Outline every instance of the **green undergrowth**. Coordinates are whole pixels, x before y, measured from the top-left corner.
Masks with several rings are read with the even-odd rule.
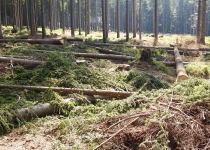
[[[136,48],[131,47],[133,48],[126,47],[122,45],[123,46],[111,46],[108,48],[114,51],[120,52],[124,54],[129,56],[133,56],[137,58],[138,60],[140,58],[141,54],[141,50]]]
[[[202,61],[209,61],[210,59],[210,54],[205,54],[202,59]]]
[[[149,63],[152,65],[153,65],[154,68],[159,71],[163,72],[167,74],[170,74],[171,72],[170,68],[166,66],[166,65],[161,62],[154,60],[156,59],[151,59]]]
[[[169,87],[170,86],[166,83],[162,81],[147,73],[143,72],[131,71],[127,77],[125,81],[130,83],[133,86],[138,89],[142,87],[144,84],[148,83],[145,88],[148,90],[155,89],[165,88],[165,89]]]
[[[199,63],[193,63],[185,65],[185,68],[188,75],[195,77],[199,77],[208,78],[210,75],[210,66],[209,64],[205,64],[200,62],[201,63],[197,62]]]
[[[56,93],[51,90],[50,89],[42,93],[42,98],[47,102],[49,101],[59,109],[59,116],[50,116],[40,119],[36,119],[31,122],[26,122],[21,124],[20,134],[27,133],[31,133],[34,135],[41,134],[45,134],[50,135],[54,137],[58,140],[60,146],[71,149],[81,149],[85,147],[92,149],[97,145],[105,140],[104,135],[96,130],[94,130],[97,125],[107,120],[111,120],[115,117],[121,114],[127,114],[137,112],[147,112],[146,110],[149,108],[157,109],[155,105],[158,99],[162,98],[165,99],[170,99],[173,95],[173,98],[179,98],[183,106],[187,106],[200,101],[205,102],[209,101],[210,86],[210,82],[208,80],[195,78],[192,78],[179,83],[177,83],[173,86],[166,89],[162,88],[158,90],[157,89],[141,91],[137,92],[131,96],[126,99],[118,100],[114,99],[110,100],[97,99],[94,103],[90,101],[89,103],[77,103],[77,101],[73,101],[65,102],[63,98]],[[161,115],[170,117],[170,115],[164,112],[148,118],[145,125],[149,127],[159,126],[161,130],[159,130],[157,135],[157,139],[152,142],[154,146],[153,149],[157,148],[160,149],[168,145],[168,132],[162,127],[162,123],[158,119]],[[16,124],[13,123],[11,114],[3,112],[0,119],[1,125],[1,135],[11,130]],[[140,147],[144,147],[148,145],[152,141],[148,140],[141,143]],[[45,128],[45,131],[39,130],[39,127]],[[77,94],[73,99],[77,99]],[[71,144],[68,143],[70,138]]]
[[[191,78],[189,79],[184,81],[180,83],[175,84],[173,87],[174,94],[178,95],[185,98],[186,99],[188,99],[193,102],[198,101],[208,101],[210,96],[210,81],[208,80],[197,78]]]

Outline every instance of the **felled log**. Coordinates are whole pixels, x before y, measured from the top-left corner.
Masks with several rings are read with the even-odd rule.
[[[164,46],[149,46],[135,45],[118,44],[101,43],[95,43],[96,46],[120,46],[129,47],[144,48],[159,49],[174,50],[174,47]],[[194,49],[190,48],[179,48],[179,50],[194,51],[210,51],[210,48],[192,48]]]
[[[85,39],[77,38],[67,38],[66,40],[69,42],[74,41],[79,42],[83,42],[84,40]]]
[[[17,63],[21,65],[30,65],[30,66],[43,64],[44,62],[44,61],[30,60],[16,58],[2,57],[0,57],[0,62],[15,63]]]
[[[3,88],[18,90],[25,90],[23,89],[29,90],[41,92],[46,90],[50,88],[54,91],[59,93],[62,94],[68,94],[79,93],[87,95],[97,95],[113,97],[120,98],[125,98],[132,95],[134,93],[130,92],[118,91],[102,90],[98,89],[99,90],[85,89],[70,88],[56,87],[51,87],[37,86],[33,86],[15,85],[8,85],[0,84],[0,89],[5,89]]]
[[[56,107],[53,105],[49,103],[44,103],[46,104],[40,104],[33,106],[35,107],[30,107],[19,109],[15,111],[15,117],[16,117],[21,120],[29,120],[33,118],[41,117],[45,117],[46,116],[51,115],[56,112]]]
[[[62,39],[0,39],[0,43],[6,43],[10,42],[15,43],[23,42],[33,44],[45,44],[58,45],[62,45],[64,44],[64,40]]]
[[[102,59],[117,60],[122,60],[127,61],[136,59],[134,58],[136,57],[128,56],[120,55],[106,54],[100,54],[86,53],[70,53],[73,55],[77,57],[81,57],[92,58]]]
[[[176,65],[176,69],[177,77],[176,82],[181,82],[179,81],[185,80],[189,78],[185,70],[184,65],[182,61],[181,57],[179,53],[179,51],[177,47],[174,47],[174,53]]]
[[[122,55],[123,55],[123,53],[111,50],[98,47],[96,47],[96,51],[97,50],[102,53],[109,54]]]

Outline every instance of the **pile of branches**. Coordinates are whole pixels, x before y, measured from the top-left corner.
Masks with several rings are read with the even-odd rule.
[[[108,120],[100,124],[100,132],[104,135],[104,139],[101,140],[100,143],[95,149],[104,149],[108,150],[115,149],[123,149],[146,150],[150,149],[154,150],[159,149],[170,149],[174,150],[189,149],[196,149],[205,150],[210,149],[210,113],[209,100],[197,101],[192,101],[183,97],[178,97],[172,89],[171,90],[165,91],[165,93],[150,99],[147,101],[137,98],[134,99],[134,101],[138,101],[139,105],[144,105],[144,111],[140,111],[138,110],[134,113],[121,115],[114,118]]]

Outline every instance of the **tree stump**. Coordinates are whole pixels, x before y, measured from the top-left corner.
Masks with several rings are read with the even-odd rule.
[[[149,48],[145,49],[142,51],[142,53],[140,59],[140,61],[144,61],[148,62],[152,55],[152,50]]]

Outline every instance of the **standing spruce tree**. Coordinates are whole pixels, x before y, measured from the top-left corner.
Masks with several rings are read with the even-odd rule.
[[[108,24],[109,26],[108,19],[108,0],[105,0],[105,30],[106,40],[108,37],[108,33],[109,27]]]
[[[4,18],[4,24],[7,28],[7,23],[8,25],[7,20],[7,5],[6,1],[8,0],[4,0],[4,8],[3,6],[4,10],[3,13],[4,11],[4,16],[3,14]]]
[[[34,36],[36,33],[36,26],[35,28],[36,25],[35,16],[34,1],[35,0],[29,0],[29,5],[30,9],[29,7],[30,11],[30,24],[31,36]]]
[[[205,36],[206,22],[206,0],[202,0],[202,13],[201,28],[200,43],[205,45]]]
[[[78,4],[77,2],[78,6],[78,25],[79,31],[79,35],[81,35],[81,11],[80,4],[80,0],[78,0]]]
[[[3,39],[2,27],[1,14],[1,5],[0,7],[0,39]],[[0,0],[0,4],[1,4],[1,0]]]
[[[74,37],[75,36],[74,31],[74,0],[70,0],[71,10],[71,36]]]
[[[199,0],[198,3],[198,11],[197,24],[197,32],[196,36],[197,40],[197,43],[200,43],[200,37],[201,23],[201,0]]]
[[[88,26],[88,16],[87,11],[88,7],[87,9],[87,2],[88,4],[87,0],[85,0],[85,36],[87,36],[88,32],[88,28],[87,30]]]
[[[154,9],[154,46],[157,46],[158,38],[158,0],[155,0]]]
[[[25,0],[25,4],[26,16],[26,22],[27,30],[29,30],[29,13],[28,9],[29,11],[28,6],[28,0]]]
[[[46,37],[46,32],[45,25],[45,21],[44,8],[44,0],[41,0],[41,10],[42,24],[42,38],[45,39]]]
[[[52,0],[49,0],[49,10],[50,24],[50,32],[52,32],[53,28],[53,5]]]
[[[130,1],[126,0],[126,41],[130,40],[129,39],[129,2]]]
[[[141,35],[142,29],[142,11],[141,7],[142,3],[141,5],[141,0],[139,0],[139,38],[141,41],[142,37],[142,33]]]
[[[101,0],[102,4],[102,22],[103,36],[103,43],[106,43],[106,27],[105,22],[106,24],[105,19],[105,0]]]
[[[117,38],[121,37],[120,36],[120,10],[119,5],[120,7],[119,2],[119,0],[117,0],[116,3],[117,3],[116,6],[116,11],[117,25],[116,23],[117,27],[116,26],[117,29]]]
[[[87,0],[87,34],[90,34],[90,0]]]
[[[64,5],[64,0],[62,0],[62,29],[64,35],[65,33],[65,18]]]
[[[133,0],[133,38],[137,37],[136,36],[136,0]]]

